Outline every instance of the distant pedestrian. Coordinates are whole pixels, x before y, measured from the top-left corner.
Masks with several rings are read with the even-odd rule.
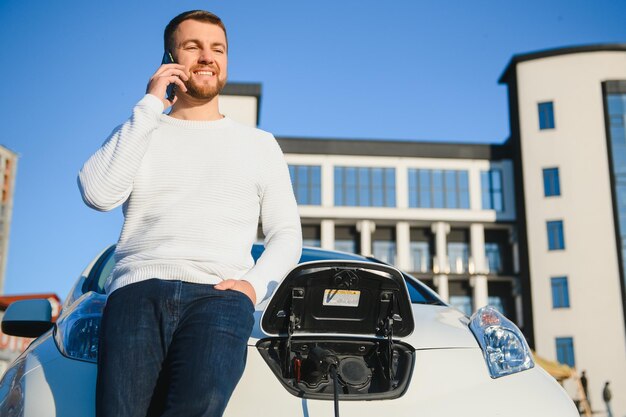
[[[590,408],[591,408],[589,396],[588,391],[588,382],[585,369],[583,370],[581,374],[580,380],[585,396]]]
[[[610,402],[612,398],[612,394],[609,386],[609,382],[608,380],[605,384],[603,391],[603,399],[606,405],[607,412],[607,416],[609,417],[613,417],[613,414],[610,406]]]

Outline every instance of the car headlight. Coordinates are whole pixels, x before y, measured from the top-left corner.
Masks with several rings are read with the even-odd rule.
[[[470,319],[469,327],[480,345],[492,379],[519,372],[534,367],[534,363],[530,349],[523,335],[516,325],[509,320],[493,307],[488,306],[479,309]]]
[[[97,362],[99,333],[103,309],[106,301],[106,296],[93,292],[88,292],[81,296],[72,306],[69,310],[65,311],[56,324],[54,335],[55,341],[58,348],[63,355],[69,358],[91,362]]]

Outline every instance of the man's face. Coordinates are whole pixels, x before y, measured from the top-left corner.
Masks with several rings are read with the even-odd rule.
[[[225,32],[218,26],[210,23],[193,20],[185,20],[178,27],[174,33],[174,49],[173,54],[177,63],[185,66],[189,76],[189,80],[185,82],[187,93],[192,97],[199,99],[211,99],[218,95],[226,83],[227,75],[227,48]]]

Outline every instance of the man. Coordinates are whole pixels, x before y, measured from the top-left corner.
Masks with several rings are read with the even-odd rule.
[[[591,407],[588,392],[588,381],[587,377],[586,372],[584,369],[581,373],[580,381],[583,388],[584,394],[587,401],[589,405],[589,407]]]
[[[123,203],[124,224],[115,252],[116,265],[106,284],[108,299],[102,319],[96,399],[97,417],[158,416],[221,416],[245,366],[247,341],[254,322],[254,305],[269,296],[279,280],[299,261],[302,243],[300,223],[287,165],[273,135],[235,122],[219,113],[218,96],[226,82],[228,46],[225,27],[218,17],[206,11],[190,11],[173,18],[164,31],[164,47],[175,62],[161,65],[149,81],[146,94],[134,107],[131,118],[115,130],[102,147],[87,161],[79,174],[79,186],[86,205],[105,212]],[[250,253],[255,237],[260,214],[266,249],[255,265]],[[168,85],[175,84],[175,96],[165,97]],[[161,114],[171,106],[169,115]]]
[[[603,390],[603,399],[605,403],[607,411],[607,417],[613,417],[612,408],[611,410],[610,402],[612,398],[612,394],[611,390],[609,386],[609,381],[606,381]]]

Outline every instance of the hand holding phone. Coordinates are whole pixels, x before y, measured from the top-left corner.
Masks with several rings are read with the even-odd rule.
[[[189,78],[185,71],[185,66],[175,63],[173,57],[169,51],[165,51],[162,61],[162,65],[157,70],[150,79],[146,89],[146,93],[151,94],[162,100],[165,108],[172,106],[177,99],[174,86],[182,91],[188,91],[183,81],[187,81]]]
[[[169,101],[173,101],[175,94],[175,83],[171,83],[166,87],[167,98]],[[171,64],[175,63],[175,62],[170,51],[165,51],[162,60],[161,64]]]

